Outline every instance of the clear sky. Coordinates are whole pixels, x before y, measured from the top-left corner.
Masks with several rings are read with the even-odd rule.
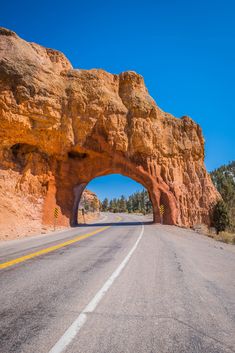
[[[129,178],[118,174],[113,174],[107,176],[95,178],[88,184],[87,188],[95,192],[100,200],[102,200],[106,197],[108,197],[108,199],[120,197],[122,195],[126,196],[126,197],[137,191],[141,191],[145,188],[140,184]]]
[[[0,25],[16,31],[23,38],[64,52],[75,68],[102,68],[113,73],[118,73],[128,70],[133,70],[143,75],[150,93],[162,109],[176,116],[189,115],[202,126],[206,144],[206,167],[210,170],[235,159],[235,27],[234,22],[235,0],[151,0],[119,0],[115,1],[109,0],[38,1],[14,0],[1,2]],[[118,177],[108,177],[105,186],[112,184]],[[137,186],[133,184],[134,192]]]

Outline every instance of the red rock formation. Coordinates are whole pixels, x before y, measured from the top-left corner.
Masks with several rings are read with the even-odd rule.
[[[82,194],[82,198],[80,199],[79,208],[79,209],[83,209],[86,211],[92,212],[96,212],[99,211],[100,205],[100,201],[95,193],[87,189],[85,189]]]
[[[164,223],[191,226],[196,223],[210,223],[211,208],[219,196],[214,187],[204,165],[204,141],[200,127],[188,117],[176,118],[160,109],[148,93],[142,77],[134,72],[126,72],[116,75],[100,70],[75,70],[62,53],[22,40],[15,33],[5,29],[0,29],[0,158],[2,170],[11,171],[17,180],[17,192],[31,200],[33,205],[39,197],[42,201],[41,219],[45,223],[50,223],[54,207],[59,207],[60,213],[59,224],[74,223],[80,195],[87,183],[96,177],[113,173],[119,173],[140,182],[149,192],[153,206],[155,222],[159,222],[159,204],[165,204]],[[6,179],[1,179],[1,188],[5,187]]]

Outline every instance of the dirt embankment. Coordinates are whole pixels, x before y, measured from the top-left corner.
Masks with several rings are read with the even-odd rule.
[[[22,176],[17,172],[13,170],[5,170],[1,169],[0,172],[0,241],[26,237],[38,234],[48,233],[54,230],[53,225],[42,225],[41,217],[42,217],[43,198],[39,195],[32,192],[29,195],[28,190],[24,190],[22,180]],[[99,218],[99,212],[89,212],[85,216],[86,223]],[[58,226],[57,225],[56,230],[65,229],[67,227]],[[79,216],[79,222],[83,223],[83,220]],[[89,204],[90,200],[88,198],[87,203]],[[87,195],[91,194],[88,190]],[[53,214],[54,209],[50,210]]]
[[[40,198],[32,200],[33,196],[24,194],[18,187],[18,174],[12,170],[1,170],[0,177],[0,181],[4,181],[4,187],[0,186],[0,240],[5,240],[18,238],[24,236],[29,236],[34,234],[43,232],[44,229],[41,223],[42,201],[44,201]]]

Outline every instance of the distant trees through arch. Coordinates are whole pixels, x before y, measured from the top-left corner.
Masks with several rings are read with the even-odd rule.
[[[126,176],[119,174],[109,174],[111,175],[102,176],[94,178],[91,182],[78,188],[78,199],[79,201],[77,211],[78,209],[78,221],[84,221],[84,214],[87,215],[93,213],[105,212],[120,213],[140,213],[145,215],[153,213],[152,203],[149,196],[149,192],[145,189],[143,185]]]
[[[147,190],[143,189],[142,191],[138,191],[134,193],[127,197],[123,196],[125,195],[121,195],[121,197],[117,198],[111,198],[110,200],[106,197],[101,203],[101,211],[105,212],[110,211],[108,212],[120,213],[124,212],[133,213],[140,213],[147,214],[152,213],[152,206]]]

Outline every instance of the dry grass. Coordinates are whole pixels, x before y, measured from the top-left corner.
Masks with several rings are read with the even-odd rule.
[[[222,231],[224,232],[221,232],[217,235],[214,236],[214,240],[215,238],[216,240],[224,242],[224,243],[233,244],[235,245],[235,233],[231,233],[226,231]]]
[[[195,231],[199,233],[207,236],[214,239],[215,240],[223,242],[228,244],[232,244],[235,245],[235,232],[229,231],[224,231],[217,234],[216,233],[215,229],[213,228],[208,229],[207,225],[201,224],[200,225],[196,225],[194,228]]]

